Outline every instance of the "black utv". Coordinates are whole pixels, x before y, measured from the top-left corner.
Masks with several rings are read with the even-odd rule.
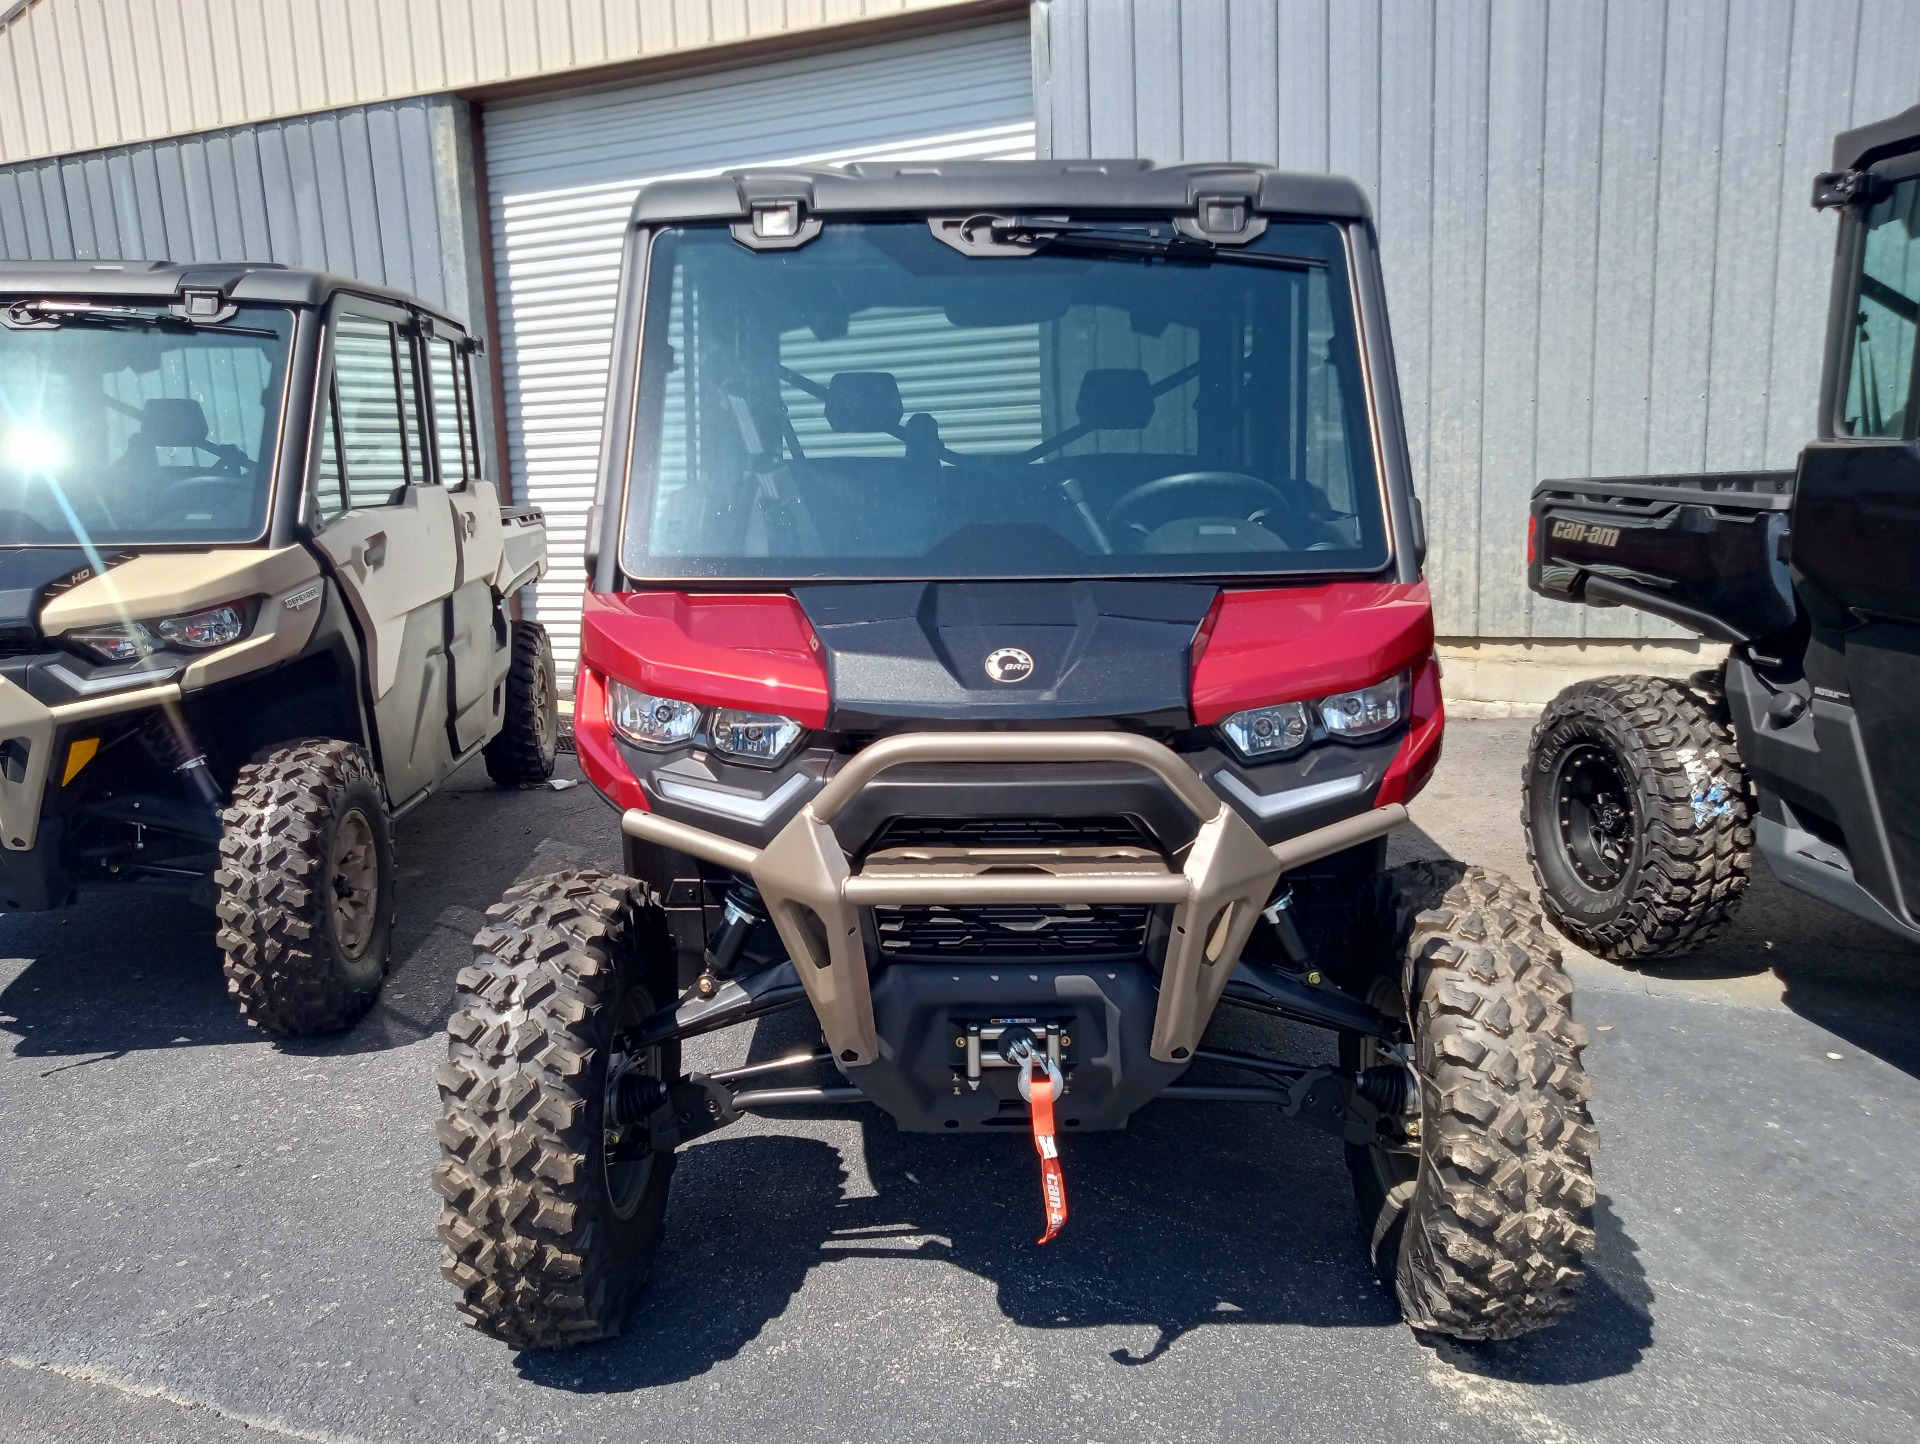
[[[1836,138],[1833,171],[1816,177],[1812,204],[1840,215],[1817,433],[1795,471],[1543,482],[1535,491],[1529,531],[1529,584],[1543,596],[1601,606],[1636,606],[1730,647],[1724,666],[1683,683],[1650,677],[1610,677],[1573,685],[1550,703],[1534,733],[1524,781],[1523,821],[1546,908],[1563,932],[1599,956],[1628,963],[1691,952],[1723,929],[1747,885],[1755,845],[1781,880],[1902,936],[1920,942],[1920,760],[1909,731],[1920,699],[1920,261],[1920,107]]]

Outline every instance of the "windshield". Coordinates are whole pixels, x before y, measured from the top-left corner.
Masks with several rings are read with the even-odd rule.
[[[0,545],[196,544],[253,540],[263,533],[292,323],[286,309],[245,307],[226,325],[189,327],[160,309],[138,308],[129,315],[84,317],[26,306],[8,314],[17,324],[0,326]]]
[[[652,244],[623,564],[629,576],[660,579],[975,578],[1262,575],[1375,570],[1388,560],[1340,230],[1330,223],[1274,225],[1234,263],[1187,244],[1149,255],[1074,236],[1024,255],[966,256],[918,222],[829,223],[817,238],[792,251],[751,251],[719,227],[666,230]]]

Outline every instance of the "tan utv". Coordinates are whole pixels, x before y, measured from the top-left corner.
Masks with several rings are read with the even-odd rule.
[[[477,752],[500,784],[534,783],[551,775],[558,733],[554,665],[543,628],[513,617],[515,593],[546,570],[546,528],[538,511],[503,506],[480,464],[471,368],[479,344],[448,316],[394,291],[279,265],[0,263],[0,899],[14,909],[57,908],[99,888],[181,890],[215,909],[228,984],[250,1023],[283,1036],[346,1028],[373,1002],[386,972],[395,899],[393,822]]]

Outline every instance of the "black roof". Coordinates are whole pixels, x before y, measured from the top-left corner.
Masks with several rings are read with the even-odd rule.
[[[1841,133],[1835,137],[1833,162],[1835,170],[1863,169],[1889,156],[1920,148],[1920,105],[1915,105],[1892,117]]]
[[[465,324],[438,307],[392,288],[323,272],[264,262],[177,263],[169,261],[49,261],[0,261],[0,295],[25,295],[40,298],[108,297],[130,302],[171,300],[185,286],[220,288],[230,301],[320,307],[335,293],[344,291],[424,311],[465,331]]]
[[[1200,196],[1245,197],[1260,214],[1366,219],[1371,212],[1360,186],[1344,177],[1281,171],[1249,164],[1191,164],[1160,166],[1146,160],[1095,160],[858,162],[839,167],[742,169],[710,177],[656,181],[641,188],[631,217],[635,224],[743,218],[755,200],[801,199],[810,212],[936,214],[982,210],[1028,209],[1193,214]]]

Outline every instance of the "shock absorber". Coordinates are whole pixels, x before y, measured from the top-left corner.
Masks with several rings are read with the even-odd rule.
[[[703,957],[704,967],[695,987],[701,997],[712,997],[724,981],[730,978],[752,933],[766,918],[765,906],[757,889],[751,881],[741,877],[734,882],[725,900],[722,922],[710,938]]]
[[[1261,917],[1272,928],[1286,961],[1286,970],[1298,976],[1311,985],[1319,986],[1323,978],[1315,964],[1311,951],[1299,927],[1291,888],[1283,881],[1275,898],[1261,913]]]
[[[208,768],[206,756],[193,737],[177,707],[165,706],[149,716],[140,729],[141,740],[148,752],[216,811],[224,805],[224,799]]]

